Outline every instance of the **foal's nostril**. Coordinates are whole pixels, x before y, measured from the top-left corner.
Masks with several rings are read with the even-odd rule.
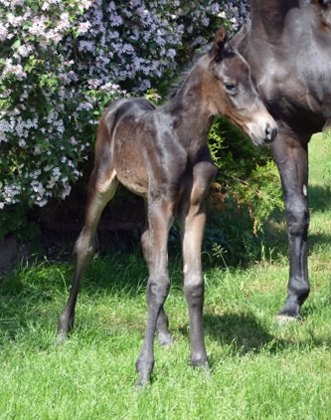
[[[278,132],[278,131],[277,127],[271,127],[268,123],[266,130],[266,141],[267,143],[271,143],[275,138]]]

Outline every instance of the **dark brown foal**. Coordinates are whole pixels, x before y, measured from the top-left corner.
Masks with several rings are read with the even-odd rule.
[[[60,318],[58,329],[58,339],[63,341],[74,322],[74,313],[79,285],[82,275],[95,249],[94,240],[98,221],[105,206],[114,195],[119,182],[135,193],[143,196],[146,204],[146,225],[142,237],[143,252],[150,272],[147,287],[147,322],[144,343],[136,364],[139,385],[148,382],[154,366],[153,341],[157,330],[161,344],[172,342],[168,327],[168,319],[163,306],[169,292],[168,255],[167,248],[168,232],[176,216],[179,220],[181,229],[184,266],[184,288],[189,310],[191,349],[191,361],[194,366],[208,366],[203,329],[203,309],[204,287],[200,253],[205,221],[204,198],[209,185],[216,173],[206,141],[214,116],[223,114],[250,135],[254,143],[261,145],[272,142],[277,132],[276,124],[260,100],[252,81],[249,66],[239,54],[227,46],[225,30],[221,29],[216,34],[215,41],[209,51],[203,54],[190,71],[176,94],[164,105],[157,108],[145,99],[122,99],[112,104],[104,113],[100,121],[95,152],[95,164],[89,183],[85,225],[74,247],[75,271],[73,284],[67,305]]]

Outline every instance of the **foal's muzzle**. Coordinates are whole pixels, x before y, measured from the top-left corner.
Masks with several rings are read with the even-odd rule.
[[[268,124],[267,123],[266,132],[265,130],[266,135],[265,139],[265,143],[268,144],[272,143],[275,139],[278,132],[278,130],[277,126],[272,126]]]
[[[273,142],[278,132],[277,124],[271,115],[266,111],[256,116],[253,120],[246,125],[247,130],[247,134],[251,137],[252,140],[255,145],[260,146],[267,145]]]

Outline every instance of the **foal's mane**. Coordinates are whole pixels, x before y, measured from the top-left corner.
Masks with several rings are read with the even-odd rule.
[[[212,43],[210,43],[203,46],[202,49],[196,51],[191,62],[187,64],[174,83],[172,83],[166,96],[166,99],[169,100],[173,99],[177,94],[183,85],[189,74],[192,69],[200,59],[203,56],[208,53],[209,50],[211,49]]]
[[[181,88],[186,80],[189,74],[194,67],[200,59],[210,51],[214,43],[212,42],[205,45],[199,50],[196,51],[191,62],[185,66],[185,69],[181,73],[177,80],[171,85],[165,99],[169,100],[174,99],[178,92]],[[230,43],[227,42],[225,48],[224,54],[226,55],[233,52],[233,49]]]

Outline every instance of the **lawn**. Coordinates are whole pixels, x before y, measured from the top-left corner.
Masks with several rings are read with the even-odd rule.
[[[94,258],[84,279],[77,306],[76,327],[65,344],[60,347],[54,344],[58,316],[66,302],[72,274],[71,262],[44,262],[29,266],[22,264],[6,276],[0,287],[1,300],[0,305],[0,419],[91,420],[97,419],[164,420],[301,419],[331,419],[331,308],[330,289],[331,259],[330,222],[331,192],[326,183],[325,169],[331,154],[325,139],[320,134],[310,144],[310,200],[311,216],[309,265],[312,292],[302,311],[303,322],[279,326],[275,321],[275,315],[285,301],[288,270],[286,252],[275,245],[276,241],[265,242],[270,258],[264,258],[245,269],[206,268],[205,319],[206,343],[210,364],[210,373],[192,369],[189,364],[189,332],[187,310],[182,288],[181,262],[179,257],[172,260],[170,266],[172,287],[166,306],[174,339],[173,345],[166,348],[155,347],[156,364],[151,384],[138,391],[135,387],[135,362],[142,344],[146,315],[145,293],[147,270],[138,251],[130,255],[115,254]],[[284,239],[285,233],[281,223],[278,235]]]

